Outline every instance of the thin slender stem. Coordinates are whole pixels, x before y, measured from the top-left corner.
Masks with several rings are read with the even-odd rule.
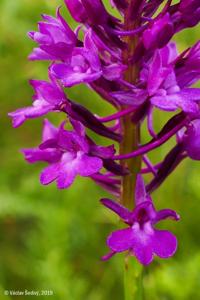
[[[134,260],[132,256],[128,255],[125,259],[125,268],[124,277],[125,293],[125,300],[143,300],[144,298],[143,276],[144,269],[142,265],[140,264],[135,260]]]

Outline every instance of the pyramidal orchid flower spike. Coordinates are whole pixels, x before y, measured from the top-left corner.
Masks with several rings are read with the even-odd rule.
[[[107,199],[100,200],[107,208],[115,212],[128,227],[115,231],[108,237],[107,244],[111,251],[105,258],[109,258],[119,252],[127,251],[129,256],[134,255],[141,264],[146,265],[152,262],[154,256],[169,258],[175,254],[177,247],[177,241],[174,235],[168,231],[155,229],[155,224],[166,218],[179,219],[179,215],[170,209],[156,210],[150,194],[159,187],[184,159],[200,160],[200,89],[196,87],[200,77],[200,41],[181,52],[177,51],[177,46],[172,40],[175,34],[187,28],[192,28],[200,22],[200,2],[196,0],[165,1],[161,0],[125,0],[115,0],[109,1],[114,10],[119,10],[118,18],[107,11],[102,0],[65,0],[64,4],[78,25],[73,30],[61,14],[64,7],[58,8],[55,17],[43,14],[42,19],[38,24],[38,31],[32,31],[27,34],[37,45],[28,58],[33,61],[42,60],[49,61],[48,81],[38,80],[31,80],[30,83],[34,90],[33,103],[8,114],[16,128],[29,119],[46,116],[49,112],[60,114],[63,118],[62,124],[57,128],[46,119],[43,126],[42,142],[38,147],[31,149],[23,149],[22,152],[29,163],[43,161],[48,164],[42,172],[40,178],[41,183],[46,185],[56,181],[58,189],[69,188],[77,176],[88,177],[116,197],[115,201]],[[80,103],[80,99],[70,99],[65,90],[83,83],[100,96],[103,101],[107,101],[116,111],[111,115],[100,116],[96,111],[91,111]],[[175,138],[175,145],[163,158],[154,165],[148,158],[148,153],[168,142],[171,138]],[[155,109],[160,110],[160,115],[171,111],[171,116],[163,127],[156,133],[153,126]],[[140,139],[143,134],[141,127],[146,120],[150,141],[142,145]],[[107,146],[97,145],[90,137],[90,131],[104,138]],[[148,173],[152,178],[148,182],[141,177]]]

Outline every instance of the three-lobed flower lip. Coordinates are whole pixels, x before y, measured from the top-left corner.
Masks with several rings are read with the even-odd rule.
[[[97,173],[102,169],[104,159],[106,160],[113,155],[115,151],[114,146],[105,147],[96,145],[92,140],[87,137],[84,126],[81,123],[71,119],[71,123],[73,127],[73,130],[67,130],[64,128],[65,122],[62,123],[59,128],[55,128],[47,119],[44,123],[42,142],[38,148],[28,149],[23,149],[22,152],[29,163],[34,163],[40,161],[44,161],[50,164],[42,172],[40,178],[41,184],[46,185],[56,180],[59,189],[68,188],[74,181],[77,175],[87,177]]]
[[[169,258],[174,255],[177,249],[177,240],[175,236],[171,233],[169,231],[153,229],[153,228],[149,223],[145,223],[144,227],[142,228],[136,223],[130,228],[124,229],[113,232],[108,238],[107,243],[111,250],[112,254],[129,250],[129,254],[136,256],[140,263],[144,265],[148,265],[152,262],[155,255],[159,257],[164,259]]]
[[[107,259],[109,258],[118,252],[128,251],[135,256],[142,264],[147,265],[152,262],[154,255],[156,255],[162,258],[169,258],[175,254],[177,247],[177,241],[175,236],[168,231],[155,229],[154,225],[163,220],[169,218],[178,221],[180,217],[176,212],[170,209],[166,209],[158,211],[155,210],[153,203],[150,197],[146,192],[144,183],[140,174],[137,178],[135,195],[136,201],[136,206],[132,212],[120,204],[109,199],[101,199],[102,204],[116,213],[130,227],[115,231],[110,234],[107,240],[107,246],[111,249],[111,253],[102,259]]]

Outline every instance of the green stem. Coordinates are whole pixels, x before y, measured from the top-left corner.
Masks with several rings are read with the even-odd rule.
[[[136,176],[139,171],[140,171],[141,167],[141,157],[135,157],[121,162],[124,167],[128,167],[130,174],[123,177],[122,182],[121,197],[121,201],[123,205],[130,209],[133,209],[134,192],[135,188]],[[131,119],[132,115],[128,115],[122,118],[121,124],[123,132],[123,139],[120,146],[120,154],[128,153],[137,149],[140,137],[140,130],[139,126],[133,123]],[[134,84],[139,74],[139,69],[137,65],[133,65],[129,63],[129,59],[133,54],[137,45],[137,37],[135,36],[133,37],[129,36],[124,39],[127,44],[127,48],[124,50],[123,57],[124,64],[129,67],[125,73],[125,80],[133,84]],[[130,13],[132,10],[133,1],[131,0],[129,6],[125,12],[124,21],[124,31],[133,30],[137,25],[137,21],[131,22],[131,17]],[[126,107],[123,108],[126,109]]]
[[[142,282],[143,268],[136,260],[134,257],[128,255],[125,259],[124,278],[125,300],[140,300],[144,299],[143,294],[143,286]],[[122,181],[121,192],[121,203],[126,207],[133,210],[134,204],[134,193],[135,189],[136,177],[139,172],[141,168],[141,157],[136,157],[120,162],[124,167],[128,167],[130,174],[123,177]],[[140,136],[140,126],[134,124],[131,120],[131,116],[127,115],[122,118],[121,124],[123,132],[123,140],[120,146],[120,154],[128,153],[137,149],[138,147]],[[123,57],[124,64],[128,65],[128,68],[125,74],[125,80],[133,84],[134,84],[139,74],[139,67],[136,65],[132,66],[129,62],[129,58],[133,55],[138,41],[136,36],[132,37],[130,36],[125,38],[125,41],[128,45],[126,50],[124,50]],[[129,5],[125,12],[124,21],[124,30],[128,31],[134,29],[137,25],[137,21],[131,22],[131,14],[133,7],[133,0],[129,0]],[[122,107],[125,109],[127,107]]]
[[[144,299],[143,288],[143,266],[136,261],[133,257],[129,256],[125,258],[125,265],[124,276],[125,296],[125,300],[142,300]]]

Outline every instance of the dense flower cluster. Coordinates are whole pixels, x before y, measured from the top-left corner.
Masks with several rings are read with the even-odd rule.
[[[107,243],[111,251],[105,260],[118,252],[127,251],[145,265],[150,263],[155,255],[166,259],[175,253],[177,246],[176,237],[169,232],[155,229],[154,224],[169,217],[178,221],[179,217],[174,211],[167,209],[156,211],[151,198],[150,193],[159,187],[171,172],[187,157],[200,161],[200,89],[193,86],[200,78],[200,41],[179,54],[175,43],[171,40],[177,32],[197,25],[200,20],[200,0],[181,0],[175,4],[171,1],[155,0],[112,0],[111,4],[121,17],[115,17],[108,12],[101,0],[65,0],[65,4],[75,21],[80,25],[72,31],[58,8],[55,18],[44,14],[38,25],[38,32],[29,32],[28,36],[38,44],[29,57],[30,60],[46,60],[50,62],[48,71],[49,81],[35,80],[30,81],[35,93],[31,106],[19,109],[9,114],[12,118],[14,127],[18,127],[28,119],[40,117],[50,112],[62,113],[65,120],[57,129],[45,118],[41,144],[37,148],[21,150],[29,163],[44,161],[49,164],[41,173],[41,183],[45,185],[55,181],[60,189],[69,187],[77,175],[89,177],[118,198],[123,187],[123,178],[131,178],[135,174],[136,185],[135,192],[135,208],[131,210],[112,200],[102,198],[102,203],[117,214],[130,227],[113,232],[108,238]],[[102,117],[90,111],[85,107],[69,98],[64,91],[65,87],[70,88],[79,84],[85,84],[113,106],[117,111],[112,115]],[[147,144],[141,145],[139,139],[135,139],[131,149],[123,146],[129,144],[132,137],[128,136],[126,123],[138,129],[146,119],[150,140]],[[161,162],[153,166],[146,154],[160,146],[174,136],[176,137],[176,144]],[[155,132],[153,126],[153,112],[155,108],[174,113],[159,132]],[[107,147],[98,145],[87,135],[86,128],[112,141]],[[139,156],[146,166],[134,170],[125,162]],[[152,173],[153,179],[145,186],[141,174]],[[125,204],[121,196],[121,203]]]

